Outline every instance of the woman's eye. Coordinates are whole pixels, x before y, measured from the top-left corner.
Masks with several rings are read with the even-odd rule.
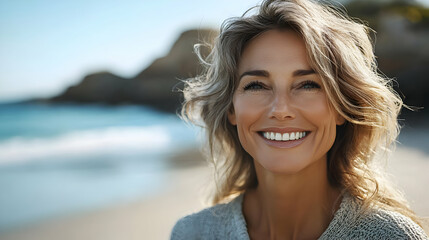
[[[319,84],[313,81],[307,80],[309,81],[304,81],[306,82],[301,83],[299,88],[307,90],[318,89],[322,88],[321,87]]]
[[[264,89],[264,85],[261,83],[257,81],[256,82],[252,82],[246,85],[244,88],[245,92],[247,90],[251,90],[255,91]]]

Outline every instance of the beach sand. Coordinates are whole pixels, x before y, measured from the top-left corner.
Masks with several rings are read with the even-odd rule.
[[[0,240],[53,240],[90,239],[95,240],[126,239],[131,240],[136,239],[168,239],[175,222],[181,217],[204,208],[204,196],[212,177],[210,168],[194,160],[200,160],[201,156],[195,150],[186,154],[179,154],[172,163],[172,168],[168,172],[167,176],[171,185],[154,195],[137,201],[65,217],[50,220],[0,234]],[[427,186],[429,182],[429,154],[421,150],[408,147],[398,147],[388,165],[388,171],[392,174],[393,179],[404,192],[412,207],[418,215],[424,217],[424,229],[429,233],[429,193]]]

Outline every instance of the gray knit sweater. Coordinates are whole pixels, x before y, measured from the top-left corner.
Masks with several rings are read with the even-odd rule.
[[[364,213],[366,214],[360,214],[361,205],[350,196],[344,196],[339,208],[328,227],[319,239],[429,239],[424,231],[409,218],[395,212],[378,209],[373,209]],[[174,227],[171,236],[171,240],[217,239],[249,239],[245,220],[242,211],[243,194],[227,204],[220,204],[185,217],[179,220]]]

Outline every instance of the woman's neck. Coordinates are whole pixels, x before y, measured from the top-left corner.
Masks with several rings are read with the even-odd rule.
[[[255,166],[258,179],[258,187],[247,192],[244,197],[243,210],[247,222],[249,234],[252,239],[314,239],[318,237],[325,231],[333,217],[335,211],[339,205],[338,199],[340,195],[339,190],[330,186],[327,177],[326,161],[321,160],[314,163],[305,169],[296,174],[286,175],[272,173],[267,171],[255,162]]]

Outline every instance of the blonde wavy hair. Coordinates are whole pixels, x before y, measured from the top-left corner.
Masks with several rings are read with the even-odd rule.
[[[350,19],[344,12],[335,7],[309,0],[265,0],[257,7],[247,12],[241,17],[228,19],[222,24],[220,32],[208,57],[202,60],[205,69],[204,73],[185,82],[184,95],[185,99],[181,114],[182,118],[203,126],[206,132],[208,156],[215,166],[217,187],[213,199],[213,203],[218,203],[258,185],[252,157],[243,149],[240,143],[236,127],[230,124],[227,117],[232,108],[233,95],[238,83],[237,69],[243,49],[249,41],[265,31],[276,29],[291,29],[300,34],[305,43],[310,64],[321,77],[328,98],[334,109],[346,119],[346,123],[338,127],[336,139],[328,154],[328,177],[330,184],[350,194],[367,206],[374,206],[399,212],[418,223],[418,219],[410,209],[403,195],[392,187],[381,172],[372,167],[378,152],[383,152],[392,147],[399,133],[397,117],[403,105],[402,101],[393,90],[391,80],[378,73],[377,66],[370,37],[370,29],[363,24]]]

